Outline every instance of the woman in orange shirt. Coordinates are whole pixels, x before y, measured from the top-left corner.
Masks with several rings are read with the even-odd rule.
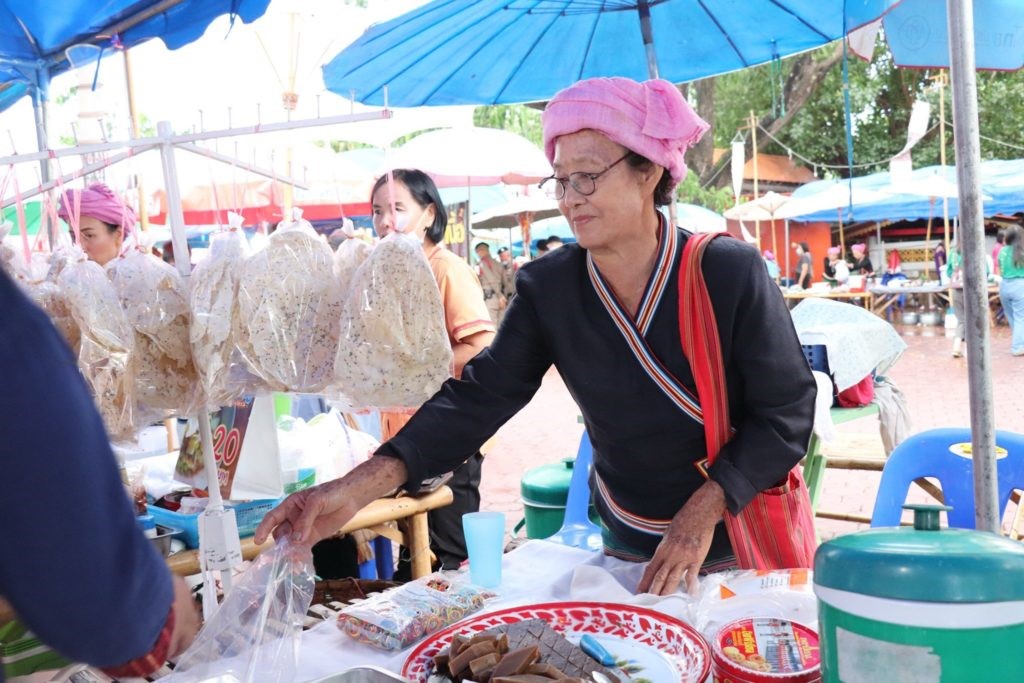
[[[479,278],[467,263],[444,246],[444,236],[447,225],[447,214],[434,182],[421,170],[397,169],[390,174],[394,181],[389,192],[387,174],[378,179],[371,196],[374,228],[381,239],[396,230],[413,234],[420,240],[439,289],[445,314],[445,323],[454,356],[453,376],[459,379],[466,363],[490,344],[496,330],[485,303]],[[477,451],[455,471],[447,485],[453,490],[454,499],[451,505],[428,513],[432,548],[442,569],[457,568],[467,557],[461,519],[464,513],[478,511],[480,502],[479,487],[483,455]],[[382,412],[381,416],[382,442],[390,439],[411,419],[411,414]],[[403,551],[396,576],[408,578],[409,564]]]

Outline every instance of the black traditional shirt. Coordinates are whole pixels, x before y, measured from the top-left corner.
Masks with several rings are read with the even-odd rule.
[[[550,365],[555,365],[580,408],[594,448],[594,500],[603,521],[618,540],[649,553],[657,546],[665,526],[706,479],[695,464],[706,457],[703,426],[672,401],[646,372],[600,296],[588,268],[587,252],[576,245],[568,245],[519,269],[516,294],[492,344],[467,364],[461,380],[450,379],[378,453],[403,459],[409,473],[406,488],[416,489],[422,480],[452,469],[471,455],[533,397]],[[805,453],[811,431],[816,387],[779,288],[769,279],[758,251],[737,240],[717,239],[708,246],[702,264],[721,339],[734,435],[710,469],[710,477],[723,487],[729,510],[739,511],[760,491],[778,484]],[[662,234],[659,258],[636,320],[646,343],[668,372],[696,397],[696,384],[681,349],[678,308],[678,274],[681,251],[690,233],[677,229],[675,235]]]

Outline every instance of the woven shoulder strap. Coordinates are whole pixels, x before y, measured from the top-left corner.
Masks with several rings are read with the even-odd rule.
[[[686,242],[681,259],[679,274],[679,324],[683,352],[689,363],[694,377],[703,414],[707,449],[708,465],[712,464],[718,453],[731,436],[728,396],[720,340],[715,316],[701,268],[703,254],[714,238],[728,235],[724,233],[703,233],[692,235]]]

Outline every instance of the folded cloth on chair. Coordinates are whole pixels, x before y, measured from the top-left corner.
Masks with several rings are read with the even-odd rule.
[[[879,406],[880,433],[887,458],[897,446],[912,433],[910,414],[905,396],[892,380],[883,376],[877,376],[874,387],[875,393],[873,402]]]

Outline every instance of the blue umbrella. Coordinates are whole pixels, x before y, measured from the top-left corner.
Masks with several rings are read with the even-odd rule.
[[[114,52],[116,48],[128,48],[155,37],[160,37],[169,49],[175,49],[201,37],[212,20],[225,13],[249,23],[264,13],[270,0],[105,0],[62,0],[58,10],[54,3],[35,0],[6,0],[0,4],[0,112],[30,93],[37,108],[37,122],[44,123],[40,105],[46,100],[50,79],[71,68],[67,51],[75,46],[90,45],[99,48],[91,51],[101,57]]]
[[[599,76],[626,76],[640,81],[655,75],[679,83],[752,66],[821,46],[880,16],[895,0],[478,0],[437,0],[370,29],[323,68],[327,89],[368,104],[383,105],[387,87],[389,105],[401,106],[514,103],[546,100],[559,90],[580,79]]]
[[[895,65],[913,68],[948,68],[950,64],[950,48],[946,4],[943,0],[903,0],[883,17],[881,23]],[[1020,70],[1024,65],[1024,4],[1019,0],[973,0],[976,68],[983,70]],[[858,53],[869,53],[873,50],[877,25],[864,27],[865,39]],[[854,46],[859,42],[851,39]]]

